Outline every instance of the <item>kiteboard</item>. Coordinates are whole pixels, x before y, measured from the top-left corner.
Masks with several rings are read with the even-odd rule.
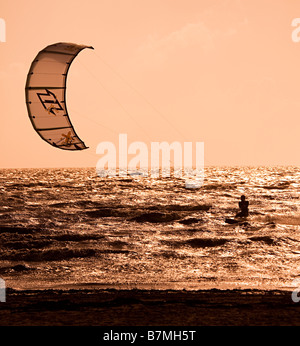
[[[247,223],[248,224],[247,220],[245,219],[238,219],[226,218],[225,221],[225,223],[230,224],[243,224]]]

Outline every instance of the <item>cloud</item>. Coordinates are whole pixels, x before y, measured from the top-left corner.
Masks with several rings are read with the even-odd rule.
[[[137,60],[143,65],[147,65],[156,66],[164,63],[170,59],[170,57],[181,53],[191,54],[191,49],[196,48],[198,52],[208,53],[216,49],[220,41],[234,38],[240,31],[244,27],[248,25],[248,20],[244,17],[233,21],[222,27],[222,26],[209,27],[201,20],[191,23],[186,24],[180,28],[161,37],[153,35],[149,35],[143,43],[137,48]]]
[[[149,35],[147,39],[138,49],[138,55],[146,56],[151,54],[151,59],[155,58],[154,60],[157,62],[163,62],[167,60],[168,56],[176,51],[185,49],[189,47],[196,46],[200,48],[204,51],[208,51],[214,49],[214,35],[207,27],[202,21],[195,23],[189,23],[177,30],[172,32],[165,36],[159,38],[152,35]]]
[[[16,76],[21,76],[26,75],[26,67],[24,63],[20,62],[11,62],[13,63],[9,63],[6,67],[1,69],[0,72],[0,79],[6,79],[8,80],[13,78]]]

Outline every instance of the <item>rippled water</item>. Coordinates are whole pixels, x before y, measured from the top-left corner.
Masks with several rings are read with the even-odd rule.
[[[97,176],[95,169],[1,169],[0,186],[0,277],[4,278],[9,287],[17,288],[88,287],[197,289],[204,288],[259,288],[266,289],[291,287],[294,279],[300,276],[299,258],[300,254],[300,237],[299,233],[300,217],[299,205],[300,187],[300,167],[210,167],[205,169],[204,185],[198,189],[187,189],[183,179],[171,177],[167,178],[154,178],[141,176],[105,178]],[[248,221],[239,225],[225,224],[225,218],[235,216],[241,194],[245,194],[250,203],[250,216]]]

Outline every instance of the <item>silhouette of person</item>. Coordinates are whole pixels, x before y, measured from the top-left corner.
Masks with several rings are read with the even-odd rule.
[[[249,201],[246,201],[246,198],[243,194],[241,197],[241,201],[239,203],[239,207],[241,211],[235,216],[238,217],[247,217],[249,214],[248,205],[249,207]]]

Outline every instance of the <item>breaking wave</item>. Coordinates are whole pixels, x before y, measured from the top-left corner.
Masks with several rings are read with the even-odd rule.
[[[253,219],[256,221],[266,222],[273,223],[271,222],[284,225],[300,225],[300,215],[266,215],[264,216],[258,216]]]

